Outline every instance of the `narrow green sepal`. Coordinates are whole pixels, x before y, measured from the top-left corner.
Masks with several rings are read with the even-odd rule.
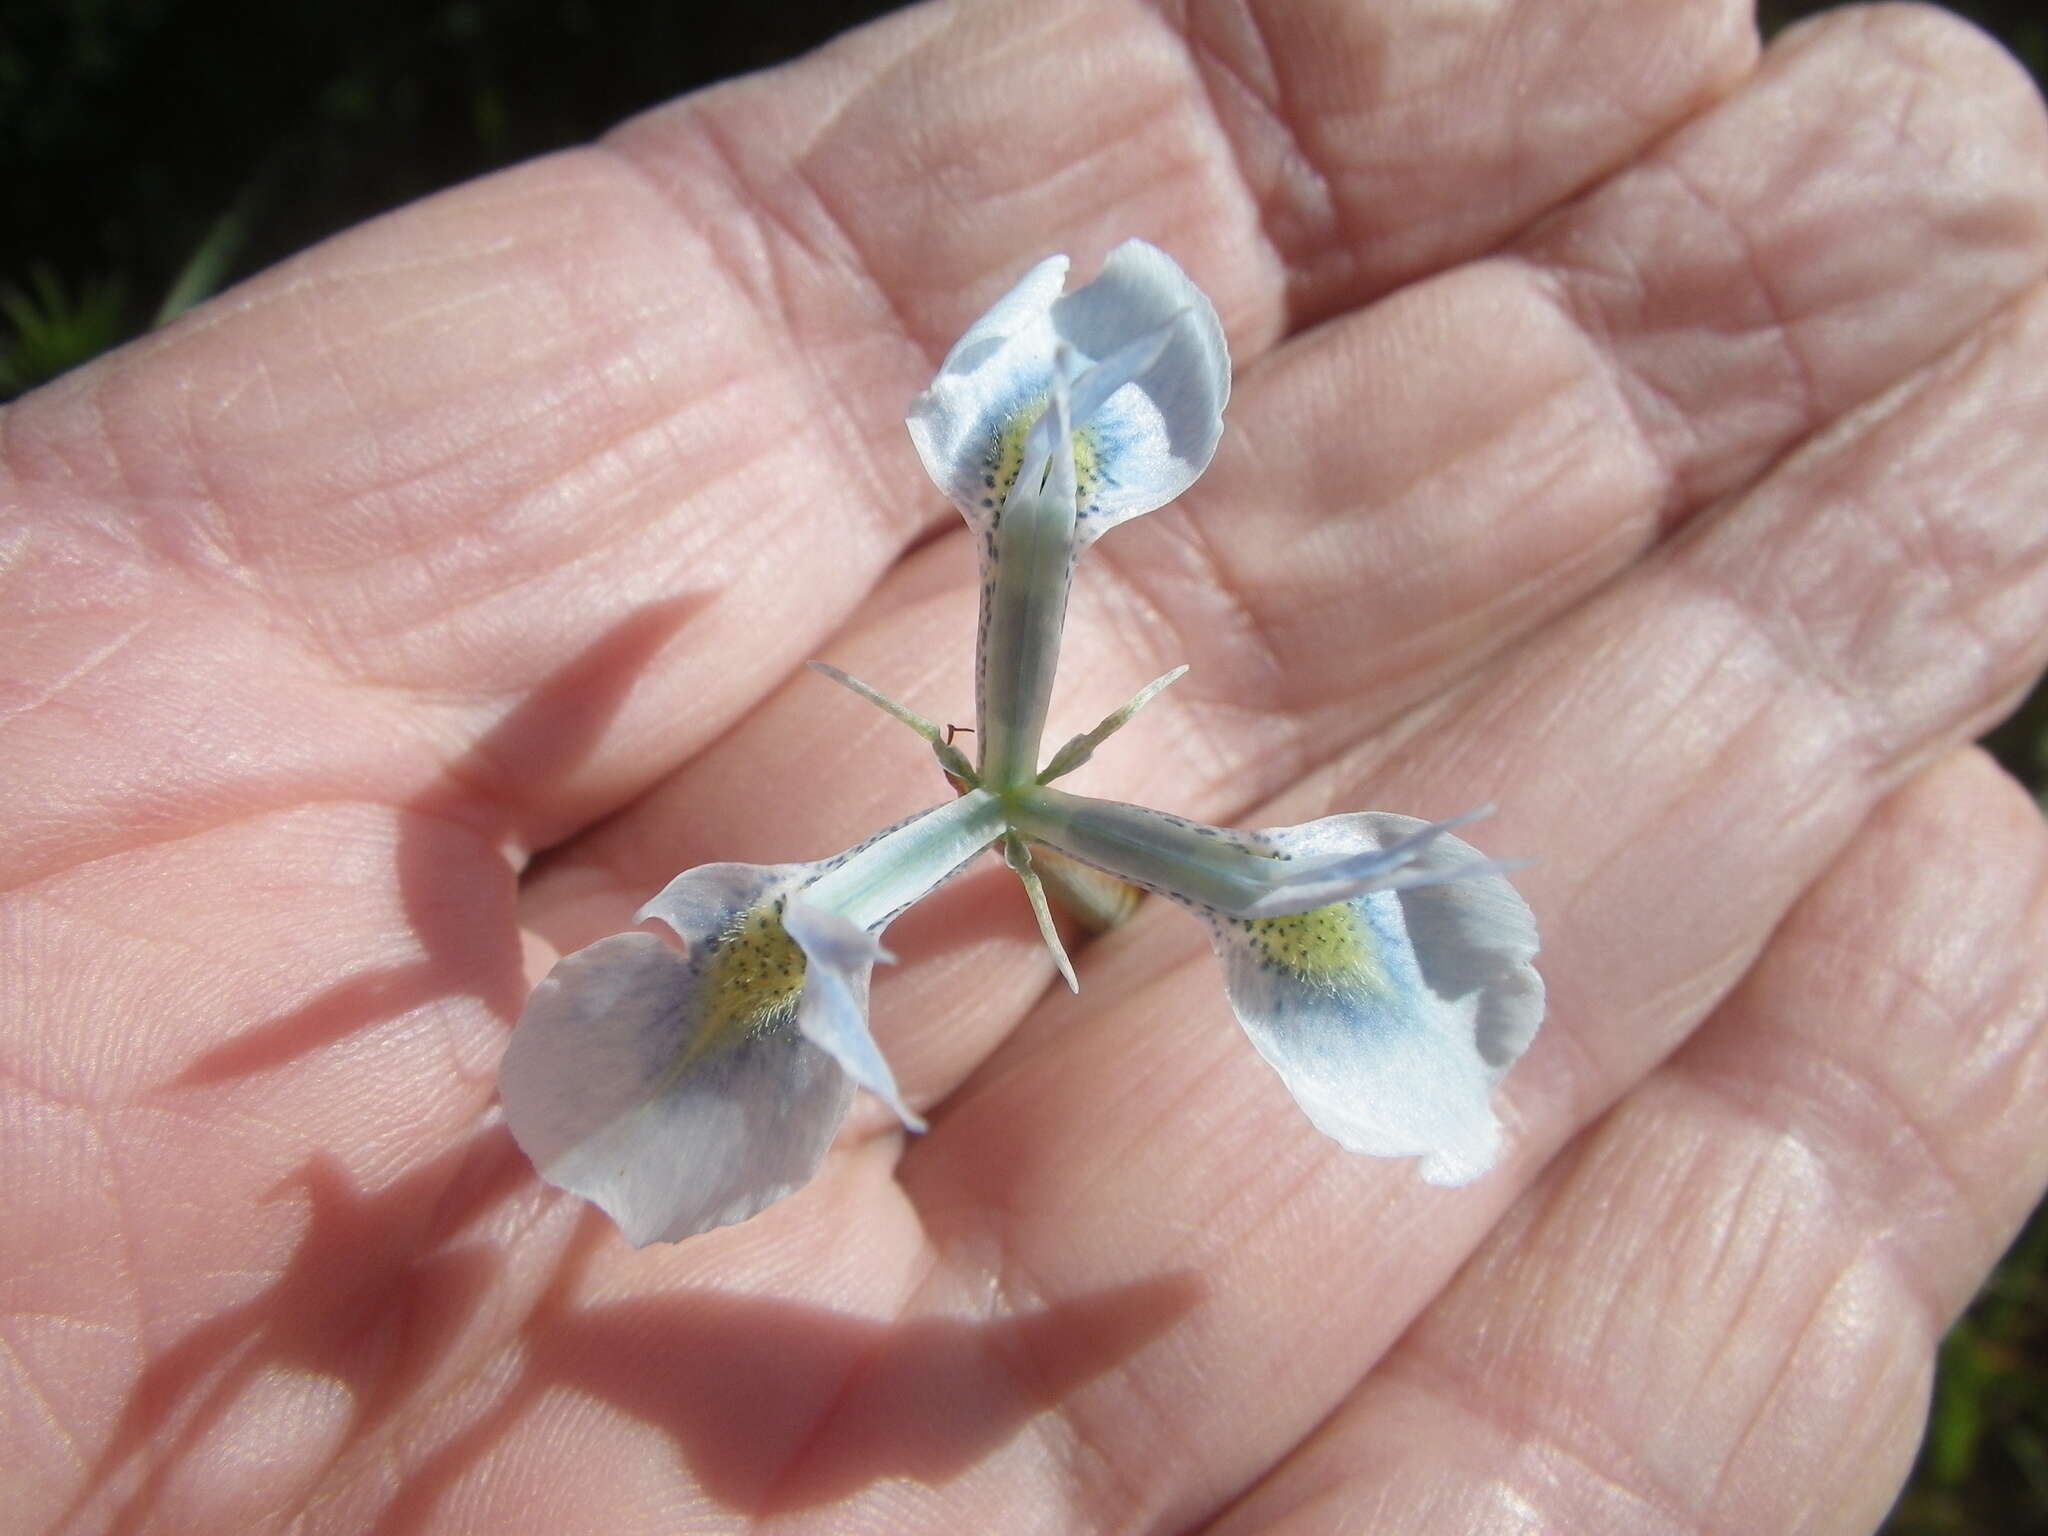
[[[943,731],[937,724],[835,666],[820,660],[811,660],[805,664],[812,670],[846,688],[872,703],[903,723],[929,742],[938,743],[943,740]]]
[[[829,663],[813,659],[807,664],[811,669],[864,698],[908,726],[929,743],[942,770],[964,788],[976,788],[980,781],[966,756],[946,740],[945,728]]]
[[[1107,716],[1092,729],[1069,740],[1054,756],[1038,777],[1038,784],[1047,784],[1084,765],[1103,742],[1126,724],[1150,701],[1190,669],[1184,664],[1151,681],[1119,709]]]
[[[1031,849],[1016,832],[1008,832],[1004,839],[1005,862],[1019,877],[1024,886],[1043,940],[1070,991],[1078,993],[1078,980],[1060,939],[1039,876],[1033,867]]]

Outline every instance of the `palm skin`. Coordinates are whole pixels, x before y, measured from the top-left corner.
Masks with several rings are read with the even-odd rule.
[[[907,11],[798,65],[650,113],[597,146],[454,191],[331,242],[0,416],[7,789],[0,1432],[23,1529],[72,1531],[1283,1530],[1860,1531],[1882,1515],[1915,1446],[1935,1341],[2048,1180],[2046,836],[2028,800],[1967,744],[2028,683],[2048,649],[2048,133],[2018,70],[1953,21],[1920,11],[1841,12],[1757,55],[1749,17],[1731,3],[1149,9],[1078,3]],[[1090,790],[1259,826],[1367,806],[1436,817],[1497,800],[1484,848],[1543,860],[1519,880],[1544,926],[1552,1018],[1506,1090],[1507,1162],[1456,1193],[1322,1142],[1232,1025],[1199,933],[1157,902],[1086,951],[1080,998],[1053,991],[1024,906],[998,868],[971,874],[892,929],[876,1031],[932,1132],[912,1144],[865,1102],[812,1187],[746,1225],[641,1252],[532,1175],[495,1117],[493,1065],[532,976],[693,862],[811,858],[947,791],[914,738],[795,665],[821,654],[937,716],[971,711],[972,554],[903,440],[900,411],[956,332],[1031,259],[1064,248],[1082,273],[1127,234],[1164,244],[1219,301],[1240,370],[1217,465],[1183,502],[1109,535],[1082,566],[1050,741],[1183,659],[1194,672],[1084,771]]]

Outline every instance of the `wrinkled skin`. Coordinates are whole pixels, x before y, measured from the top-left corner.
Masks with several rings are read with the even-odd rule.
[[[1936,1340],[2048,1180],[2048,842],[2032,804],[1967,742],[2014,701],[2048,648],[2048,138],[2024,78],[1982,38],[1924,11],[1844,11],[1757,53],[1748,16],[1723,2],[1147,8],[1105,2],[911,10],[799,64],[647,114],[597,145],[450,192],[326,244],[0,417],[6,1015],[0,1123],[0,1434],[17,1528],[74,1531],[1282,1530],[1866,1531],[1883,1513],[1915,1448]],[[822,654],[936,716],[970,719],[974,563],[956,517],[921,477],[898,418],[957,331],[1040,254],[1069,249],[1082,275],[1129,234],[1164,244],[1219,302],[1240,368],[1222,453],[1186,500],[1107,537],[1082,566],[1052,742],[1183,659],[1195,668],[1076,783],[1209,819],[1271,825],[1364,806],[1436,817],[1497,800],[1482,846],[1543,861],[1518,879],[1543,922],[1552,1018],[1504,1092],[1505,1164],[1456,1193],[1318,1139],[1232,1024],[1200,932],[1159,902],[1084,952],[1080,998],[1053,989],[1023,901],[991,865],[892,929],[876,1030],[931,1134],[911,1144],[865,1100],[815,1185],[743,1227],[639,1253],[524,1166],[493,1111],[493,1064],[531,976],[696,861],[812,858],[945,791],[919,742],[796,664]]]

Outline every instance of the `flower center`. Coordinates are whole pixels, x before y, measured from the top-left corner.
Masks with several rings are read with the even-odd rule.
[[[1387,982],[1376,937],[1364,912],[1354,903],[1342,902],[1291,915],[1240,920],[1263,968],[1283,970],[1305,982],[1333,989],[1384,990]]]
[[[1025,442],[1047,407],[1048,396],[1038,394],[1016,410],[998,430],[982,463],[981,507],[1000,514],[1022,466]],[[1075,469],[1077,507],[1089,511],[1089,499],[1097,481],[1099,453],[1094,430],[1077,423],[1071,435]]]
[[[782,897],[740,913],[710,944],[703,973],[706,1025],[699,1037],[705,1048],[770,1032],[793,1021],[804,984],[806,957],[787,932],[781,920]]]

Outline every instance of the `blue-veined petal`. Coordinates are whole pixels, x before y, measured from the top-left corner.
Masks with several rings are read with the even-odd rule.
[[[1016,821],[1020,830],[1090,864],[1179,900],[1204,918],[1225,969],[1230,1002],[1245,1030],[1316,1126],[1351,1150],[1379,1156],[1417,1156],[1427,1182],[1458,1185],[1486,1172],[1497,1156],[1500,1134],[1490,1103],[1492,1088],[1533,1037],[1545,1007],[1533,916],[1497,867],[1436,824],[1384,813],[1342,815],[1297,827],[1248,832],[1209,827],[1157,812],[1041,789],[1023,799]],[[1274,896],[1290,887],[1324,891],[1340,875],[1366,887],[1345,899],[1301,910]]]
[[[1067,260],[1057,256],[1039,264],[960,340],[931,384],[914,402],[906,424],[928,472],[978,530],[988,526],[1018,480],[1031,430],[1045,412],[1057,349],[1071,349],[1082,405],[1072,424],[1077,472],[1077,535],[1082,545],[1108,528],[1174,499],[1206,467],[1215,449],[1230,385],[1227,348],[1213,307],[1169,256],[1135,239],[1112,250],[1096,280],[1070,294],[1059,295]],[[1130,365],[1133,347],[1164,327],[1164,336],[1138,350],[1144,366],[1109,390],[1087,375],[1096,364]]]
[[[1491,1105],[1492,1089],[1534,1036],[1544,1013],[1543,981],[1532,965],[1538,946],[1533,916],[1501,874],[1456,875],[1483,862],[1459,840],[1439,833],[1426,844],[1417,872],[1452,876],[1436,884],[1411,884],[1284,916],[1243,918],[1204,912],[1225,971],[1230,1003],[1248,1034],[1316,1127],[1350,1150],[1374,1156],[1419,1156],[1422,1179],[1440,1185],[1464,1184],[1486,1172],[1498,1157],[1500,1133]],[[1344,837],[1384,847],[1429,826],[1409,817],[1367,813],[1260,836],[1277,847],[1293,841],[1304,856]]]
[[[836,858],[801,865],[707,865],[677,876],[639,915],[666,923],[682,941],[682,952],[650,932],[618,934],[564,958],[535,992],[512,1037],[501,1070],[501,1093],[512,1132],[547,1179],[603,1207],[634,1244],[679,1238],[749,1217],[810,1179],[844,1116],[856,1082],[872,1087],[915,1126],[867,1029],[865,1011],[871,965],[884,954],[871,938],[900,911],[962,867],[1002,831],[994,799],[977,791],[895,826]]]
[[[855,1087],[831,1055],[806,1040],[794,1025],[803,982],[802,957],[770,914],[787,885],[786,871],[722,864],[704,872],[731,898],[703,930],[685,934],[687,954],[649,931],[617,934],[563,958],[532,995],[506,1050],[499,1083],[509,1127],[545,1179],[602,1207],[634,1246],[677,1239],[746,1219],[811,1178],[847,1112]]]

